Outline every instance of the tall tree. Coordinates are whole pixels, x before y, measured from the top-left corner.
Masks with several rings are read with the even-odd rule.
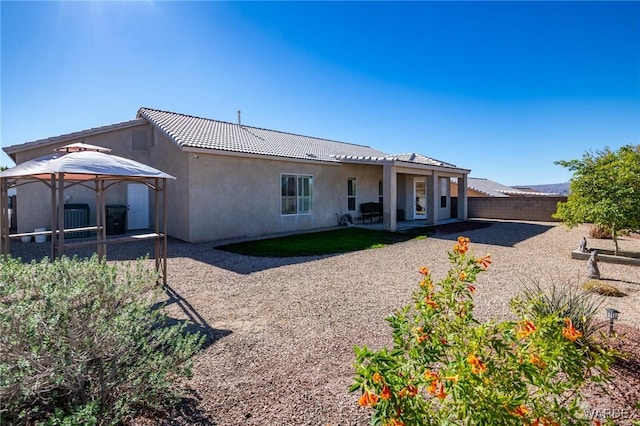
[[[617,151],[612,151],[608,147],[601,151],[594,152],[585,152],[581,160],[558,161],[554,162],[574,172],[573,176],[570,182],[570,192],[567,202],[560,202],[553,217],[562,220],[570,229],[582,223],[590,223],[610,229],[615,246],[615,254],[619,255],[618,237],[623,231],[640,229],[640,145],[628,145],[622,147]]]

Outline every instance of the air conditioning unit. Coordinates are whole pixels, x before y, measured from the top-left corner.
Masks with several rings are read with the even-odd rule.
[[[85,227],[89,227],[89,221],[90,209],[88,204],[64,204],[64,228],[67,229]],[[73,232],[65,233],[65,238],[74,238],[89,237],[89,231],[77,231]]]

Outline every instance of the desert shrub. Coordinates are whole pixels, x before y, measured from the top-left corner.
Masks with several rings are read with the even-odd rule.
[[[617,287],[611,284],[597,280],[589,280],[582,285],[583,290],[590,292],[596,293],[600,295],[614,297],[623,297],[627,295],[627,294],[623,292]]]
[[[590,228],[589,233],[590,237],[597,239],[612,239],[612,233],[610,228],[603,226],[594,224]]]
[[[538,316],[544,316],[554,314],[562,318],[570,318],[573,325],[583,336],[576,343],[587,346],[592,350],[600,350],[601,341],[599,337],[599,332],[605,325],[599,317],[603,313],[602,306],[604,299],[600,297],[595,297],[593,293],[580,291],[577,287],[567,282],[563,285],[552,284],[547,291],[538,282],[534,282],[530,285],[525,285],[525,290],[522,296],[534,314]]]
[[[371,410],[371,422],[375,425],[546,425],[590,424],[589,420],[579,405],[578,390],[588,381],[597,381],[603,378],[612,358],[605,350],[586,357],[588,349],[578,343],[583,337],[570,318],[559,316],[557,312],[543,313],[525,298],[515,299],[512,304],[516,321],[478,323],[473,314],[473,297],[476,277],[492,263],[489,255],[477,258],[468,251],[469,239],[460,237],[449,254],[452,266],[446,277],[437,283],[433,283],[429,269],[421,268],[423,277],[413,295],[413,303],[399,309],[387,319],[392,329],[393,347],[376,350],[356,346],[356,377],[350,390],[361,392],[358,404]]]
[[[83,260],[64,258],[51,262],[24,264],[15,259],[3,258],[0,267],[0,418],[3,422],[29,424],[117,424],[143,411],[161,410],[176,402],[181,395],[176,379],[191,375],[191,358],[203,342],[200,335],[185,333],[184,325],[168,325],[166,316],[156,303],[162,290],[156,285],[157,276],[140,261],[124,266],[109,265],[95,257]]]

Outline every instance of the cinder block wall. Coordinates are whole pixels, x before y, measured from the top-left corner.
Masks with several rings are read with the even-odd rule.
[[[513,220],[544,221],[558,221],[550,216],[556,211],[558,202],[566,202],[567,196],[539,196],[529,197],[506,197],[502,198],[486,197],[472,197],[468,198],[468,214],[470,218],[483,218]]]

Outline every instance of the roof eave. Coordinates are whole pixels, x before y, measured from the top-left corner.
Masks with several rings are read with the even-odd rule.
[[[124,129],[130,127],[134,127],[143,124],[148,123],[148,120],[141,118],[136,119],[109,125],[98,127],[61,135],[10,146],[2,148],[4,152],[11,157],[14,162],[16,161],[15,154],[37,147],[43,147],[95,135],[108,132],[115,130]]]
[[[181,145],[180,148],[183,152],[188,152],[196,154],[216,155],[231,156],[235,157],[267,159],[279,161],[283,161],[300,162],[317,164],[320,163],[335,166],[341,163],[338,161],[334,161],[317,158],[306,158],[283,156],[269,154],[255,153],[250,153],[241,151],[223,150],[211,148],[203,148]]]

